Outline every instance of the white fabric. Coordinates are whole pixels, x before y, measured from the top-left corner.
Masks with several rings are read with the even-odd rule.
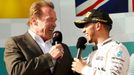
[[[130,58],[130,62],[128,75],[134,75],[134,53],[133,53]]]
[[[30,30],[28,30],[29,33],[32,37],[38,44],[42,50],[44,54],[49,52],[49,51],[52,46],[50,40],[49,40],[45,42],[43,40],[40,36],[36,35],[35,33]]]
[[[88,75],[89,75],[94,73],[93,68],[88,66],[85,66],[82,70],[82,74],[85,75],[83,74]]]
[[[108,39],[101,44],[96,45],[98,46],[98,50],[93,52],[88,59],[90,61],[86,61],[90,63],[89,64],[88,69],[87,66],[83,68],[82,73],[84,75],[127,75],[128,71],[129,61],[129,55],[128,51],[125,46],[120,43],[118,43],[114,41],[110,38]]]

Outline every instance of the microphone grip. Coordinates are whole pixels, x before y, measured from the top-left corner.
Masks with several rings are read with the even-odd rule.
[[[77,53],[76,58],[81,59],[82,49],[80,48],[78,48],[78,52]]]

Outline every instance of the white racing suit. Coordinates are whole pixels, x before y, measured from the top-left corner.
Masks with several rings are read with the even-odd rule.
[[[82,70],[82,74],[85,75],[127,75],[128,71],[129,63],[130,60],[129,59],[130,55],[129,55],[128,51],[124,45],[115,41],[114,41],[110,38],[108,39],[101,44],[97,45],[98,46],[98,50],[95,51],[90,54],[87,60],[88,66],[85,66]]]

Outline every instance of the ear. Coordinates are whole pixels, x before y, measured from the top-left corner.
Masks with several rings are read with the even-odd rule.
[[[97,22],[95,26],[97,31],[99,31],[102,27],[101,23],[99,22]]]
[[[35,16],[32,16],[31,20],[32,18],[32,22],[34,25],[38,25],[37,18]]]

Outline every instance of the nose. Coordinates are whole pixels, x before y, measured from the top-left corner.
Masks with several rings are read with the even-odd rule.
[[[56,27],[56,24],[54,22],[53,27]]]

